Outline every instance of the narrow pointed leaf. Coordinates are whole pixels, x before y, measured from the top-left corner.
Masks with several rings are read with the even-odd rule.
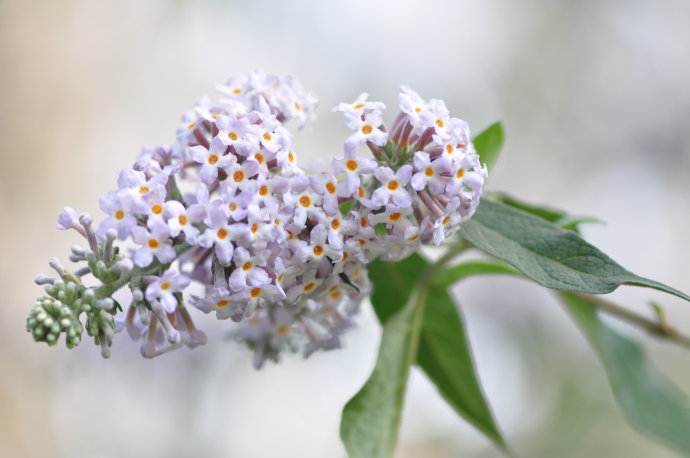
[[[370,377],[361,389],[345,406],[342,414],[340,434],[349,456],[353,458],[386,457],[392,456],[396,443],[404,398],[410,367],[414,362],[416,356],[424,306],[429,290],[422,285],[414,289],[404,307],[392,315],[383,326],[383,333],[376,364]]]
[[[587,217],[573,216],[562,210],[546,206],[532,204],[518,199],[504,192],[493,192],[488,195],[489,199],[496,201],[534,215],[552,223],[562,228],[579,233],[579,225],[586,223],[594,223],[603,224],[603,221],[592,217]]]
[[[471,351],[464,327],[463,319],[449,294],[444,288],[433,286],[430,290],[425,309],[416,363],[436,386],[443,397],[458,414],[481,431],[498,446],[505,449],[506,445],[481,388],[471,355]],[[415,282],[430,265],[420,254],[414,254],[402,261],[394,263],[377,261],[369,265],[368,269],[374,288],[372,303],[381,322],[385,324],[390,317],[402,304],[406,303]]]
[[[502,123],[498,122],[493,124],[479,134],[473,139],[473,143],[477,152],[481,158],[481,162],[486,164],[489,170],[492,170],[498,159],[501,150],[505,140],[505,135]]]
[[[474,260],[461,263],[448,268],[437,275],[434,279],[434,284],[439,287],[446,288],[463,279],[471,276],[497,274],[512,275],[523,276],[518,270],[509,265],[499,261]]]
[[[669,293],[690,301],[690,297],[684,293],[659,282],[636,275],[622,267],[606,255],[573,232],[565,230],[541,218],[506,205],[484,199],[480,204],[474,216],[460,229],[460,235],[481,250],[512,265],[527,276],[543,286],[556,289],[597,294],[609,293],[622,284],[650,287]]]
[[[571,293],[561,292],[560,296],[570,311],[574,319],[596,352],[605,368],[615,396],[627,418],[635,428],[657,440],[681,452],[690,457],[690,399],[682,393],[650,365],[638,344],[609,328],[598,316],[596,307],[584,297]]]

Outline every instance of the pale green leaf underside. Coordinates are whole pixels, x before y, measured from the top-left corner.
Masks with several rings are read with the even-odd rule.
[[[423,304],[428,294],[428,288],[415,288],[405,306],[387,320],[383,327],[383,334],[375,367],[368,380],[356,395],[345,405],[342,414],[340,434],[349,456],[353,458],[388,457],[392,456],[396,443],[405,391],[410,367],[416,356]]]
[[[572,293],[560,292],[560,296],[567,306],[575,320],[597,353],[605,368],[614,393],[628,419],[637,429],[690,456],[690,399],[673,386],[648,364],[639,345],[609,328],[598,316],[596,309],[586,298]]]
[[[462,317],[459,310],[445,288],[434,286],[430,289],[424,315],[417,358],[417,363],[439,390],[441,394],[456,412],[485,434],[498,445],[505,449],[505,442],[496,423],[483,393],[474,367]],[[389,317],[406,302],[416,281],[422,276],[429,264],[420,254],[414,254],[402,261],[395,263],[377,261],[369,265],[370,277],[374,285],[372,303],[381,322],[386,323]]]

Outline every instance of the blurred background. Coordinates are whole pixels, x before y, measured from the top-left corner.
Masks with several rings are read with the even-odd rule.
[[[140,358],[137,345],[124,336],[116,341],[110,361],[101,360],[98,349],[86,341],[74,351],[34,343],[24,329],[24,316],[42,290],[31,281],[38,272],[48,273],[47,258],[57,255],[66,263],[70,245],[81,242],[76,234],[54,230],[57,215],[65,204],[100,216],[97,197],[116,187],[117,170],[130,165],[142,146],[173,142],[180,115],[204,92],[214,96],[214,86],[231,74],[261,67],[270,72],[293,74],[321,99],[318,128],[307,128],[295,137],[302,161],[324,161],[339,153],[347,131],[330,108],[365,91],[394,107],[399,84],[409,84],[427,98],[444,98],[453,115],[467,120],[475,133],[499,119],[507,128],[507,143],[488,188],[602,219],[608,224],[586,226],[585,236],[628,269],[690,292],[690,210],[690,3],[683,1],[482,1],[430,0],[270,1],[0,0],[0,274],[4,285],[0,311],[0,457],[343,457],[338,431],[340,409],[364,382],[373,366],[380,330],[367,304],[343,351],[319,354],[306,361],[296,356],[257,372],[251,368],[249,352],[221,339],[225,324],[196,313],[210,337],[207,347],[174,352],[152,361]],[[677,455],[633,431],[615,403],[603,369],[565,311],[548,291],[513,278],[467,280],[456,292],[464,312],[479,374],[498,421],[514,448],[522,457],[671,457]],[[483,437],[451,412],[420,372],[411,375],[397,457],[500,457]],[[643,342],[653,363],[685,391],[690,393],[690,353],[612,320],[616,329]],[[666,306],[673,324],[690,334],[689,304],[650,290],[627,287],[611,295],[626,306],[651,316],[647,301],[654,298]]]

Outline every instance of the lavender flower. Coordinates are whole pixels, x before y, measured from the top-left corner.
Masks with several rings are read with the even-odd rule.
[[[422,243],[440,244],[460,227],[476,210],[487,173],[472,146],[466,122],[451,117],[441,100],[426,101],[406,86],[400,89],[400,111],[390,126],[384,124],[384,105],[361,94],[353,103],[341,103],[333,110],[344,114],[345,124],[354,131],[344,142],[342,158],[333,159],[330,169],[308,174],[298,164],[287,123],[294,118],[300,127],[313,119],[317,100],[290,76],[271,75],[258,70],[247,75],[235,75],[217,88],[225,96],[216,102],[205,96],[183,116],[173,144],[143,149],[132,166],[120,172],[117,189],[100,198],[101,209],[108,215],[93,232],[90,217],[67,206],[59,217],[58,229],[75,229],[87,239],[89,249],[74,247],[70,259],[87,264],[73,273],[64,269],[56,260],[50,261],[59,278],[37,277],[37,283],[45,285],[48,296],[40,298],[27,319],[27,328],[37,340],[53,345],[64,332],[69,348],[79,343],[84,329],[100,346],[104,356],[109,355],[113,337],[119,328],[142,341],[141,354],[149,359],[186,345],[189,349],[206,342],[205,334],[197,329],[185,304],[234,322],[233,337],[253,349],[257,367],[289,350],[301,350],[305,355],[340,347],[343,333],[352,327],[362,299],[370,293],[366,264],[374,259],[398,260],[417,250]],[[126,313],[112,295],[124,286],[132,292]],[[188,294],[191,282],[202,285],[203,296]],[[99,284],[88,288],[80,279],[90,274]],[[118,240],[137,247],[127,250],[114,244]],[[374,157],[360,154],[365,145]],[[84,327],[79,317],[87,315]]]

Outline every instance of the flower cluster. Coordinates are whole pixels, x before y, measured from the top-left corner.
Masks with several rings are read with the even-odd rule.
[[[416,250],[423,243],[441,243],[475,212],[487,174],[471,144],[466,122],[450,116],[442,100],[425,101],[406,86],[400,90],[400,112],[389,129],[383,122],[383,103],[369,101],[366,93],[351,103],[336,106],[353,132],[345,141],[343,157],[333,161],[331,169],[308,175],[298,164],[286,123],[295,118],[301,126],[313,119],[317,100],[290,76],[276,76],[259,71],[233,76],[217,88],[225,96],[216,102],[204,97],[184,116],[173,145],[143,149],[133,166],[120,172],[117,189],[100,198],[100,207],[108,216],[93,230],[90,217],[67,206],[59,218],[58,229],[76,229],[88,240],[89,248],[73,247],[71,260],[87,264],[71,274],[52,261],[59,278],[37,277],[48,293],[29,314],[27,326],[36,339],[54,344],[63,331],[70,347],[79,343],[82,330],[80,314],[87,313],[87,329],[107,355],[116,329],[126,329],[134,339],[142,339],[141,354],[150,358],[184,345],[191,347],[205,343],[206,335],[195,326],[186,304],[235,322],[233,336],[253,349],[257,368],[267,359],[276,360],[284,350],[301,350],[306,356],[315,351],[340,347],[342,333],[353,326],[353,316],[370,290],[365,265],[375,259],[399,260]],[[112,294],[127,284],[132,298],[123,319],[115,319],[121,307]],[[88,287],[81,280],[91,274],[100,284]],[[115,241],[131,244],[127,254]],[[373,153],[369,158],[362,154],[364,145]],[[193,283],[202,285],[195,294],[189,286]]]

